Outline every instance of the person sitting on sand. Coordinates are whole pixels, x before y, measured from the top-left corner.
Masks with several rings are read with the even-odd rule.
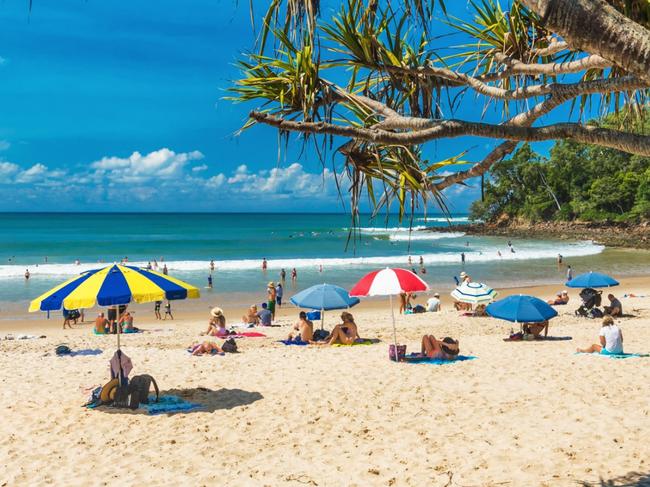
[[[595,352],[605,354],[623,354],[623,337],[622,332],[616,324],[611,316],[605,316],[603,319],[602,326],[599,335],[599,344],[593,344],[589,347],[584,349],[577,348],[577,352],[582,353],[593,353]]]
[[[110,330],[110,325],[103,312],[100,312],[97,317],[95,321],[94,329],[96,334],[107,334]]]
[[[226,319],[221,308],[215,307],[210,311],[211,317],[208,329],[205,334],[210,336],[221,337],[227,337],[230,333],[226,328]]]
[[[567,291],[563,290],[562,292],[558,292],[555,299],[548,300],[547,303],[550,305],[564,305],[568,304],[569,300],[569,296]]]
[[[449,337],[446,337],[442,340],[438,340],[432,335],[423,335],[421,343],[421,353],[417,356],[426,357],[433,359],[446,360],[454,360],[458,357],[459,351],[459,342]]]
[[[262,303],[262,309],[257,313],[257,317],[261,326],[272,326],[272,321],[273,317],[272,312],[268,308],[268,303]]]
[[[242,323],[249,325],[258,325],[259,323],[258,310],[257,306],[253,304],[249,308],[246,313],[242,317]]]
[[[295,324],[292,332],[288,335],[288,340],[292,341],[307,342],[313,342],[313,323],[307,319],[307,314],[302,310],[299,314],[299,320]]]
[[[464,303],[459,301],[455,301],[454,304],[454,308],[458,311],[470,311],[471,309],[471,304],[469,303]]]
[[[217,353],[222,354],[224,353],[222,349],[214,342],[206,341],[201,343],[199,342],[195,342],[191,345],[189,349],[192,355],[196,356],[204,354],[210,354]]]
[[[486,310],[486,305],[484,304],[481,304],[477,305],[474,311],[474,316],[477,317],[484,317],[488,316]]]
[[[348,312],[342,312],[341,317],[342,323],[335,326],[326,342],[323,344],[330,345],[336,344],[349,345],[357,341],[362,341],[358,333],[358,329],[352,314]]]
[[[608,294],[608,298],[610,302],[610,306],[603,306],[605,313],[613,317],[619,317],[623,314],[621,302],[612,294]]]
[[[128,333],[138,331],[138,329],[134,327],[133,322],[134,321],[133,317],[129,311],[126,311],[122,316],[121,326],[122,332],[124,332]]]
[[[431,298],[427,300],[426,311],[431,312],[437,312],[441,311],[440,293],[434,293],[432,298]]]
[[[526,334],[533,335],[535,339],[538,339],[544,330],[544,337],[546,337],[548,333],[549,322],[547,320],[539,323],[523,323],[522,325],[523,333]]]

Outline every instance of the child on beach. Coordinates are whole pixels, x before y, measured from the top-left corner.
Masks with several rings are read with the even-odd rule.
[[[577,348],[577,352],[582,353],[620,354],[623,354],[623,337],[622,332],[616,324],[611,316],[605,316],[603,319],[602,326],[599,335],[599,344],[593,344],[589,347],[584,349]]]
[[[174,318],[171,311],[171,304],[169,300],[168,300],[165,305],[165,312],[163,320],[164,320],[168,319],[167,318],[168,315],[172,321]]]

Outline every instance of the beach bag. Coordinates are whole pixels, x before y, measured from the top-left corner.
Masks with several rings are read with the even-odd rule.
[[[313,340],[316,341],[325,341],[329,336],[329,332],[325,330],[321,329],[314,331],[313,336]]]
[[[64,344],[59,344],[55,349],[55,354],[58,356],[69,355],[73,352],[72,351],[68,345]]]
[[[395,344],[390,344],[389,347],[389,359],[393,361],[398,361],[403,360],[406,354],[407,345],[397,345],[397,357],[396,354],[396,348]]]
[[[604,315],[602,311],[598,308],[594,308],[589,311],[589,317],[593,319],[598,318],[602,318]]]
[[[413,309],[413,313],[417,314],[422,313],[423,313],[427,310],[426,309],[424,306],[417,304]]]
[[[75,310],[69,310],[68,314],[68,318],[72,320],[76,320],[80,318],[80,313],[78,309],[73,309]]]
[[[128,407],[132,409],[137,409],[140,404],[149,404],[149,393],[151,384],[153,384],[156,395],[155,403],[159,401],[159,389],[155,379],[150,375],[144,374],[135,376],[129,381],[129,394],[130,394]]]
[[[237,348],[237,344],[234,338],[229,338],[231,339],[226,340],[222,346],[222,350],[227,353],[235,353],[238,351]]]

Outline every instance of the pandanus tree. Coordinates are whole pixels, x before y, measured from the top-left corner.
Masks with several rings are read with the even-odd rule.
[[[366,193],[375,211],[388,208],[397,201],[401,217],[433,201],[445,208],[444,189],[484,174],[515,150],[520,142],[568,139],[646,156],[650,155],[650,134],[644,133],[638,120],[645,115],[650,86],[650,1],[641,0],[515,0],[504,6],[497,0],[470,0],[471,20],[453,17],[441,0],[346,0],[330,15],[322,15],[319,0],[273,0],[261,19],[255,50],[239,61],[241,76],[231,88],[231,99],[257,103],[243,129],[259,124],[275,127],[289,144],[289,133],[295,132],[321,156],[333,150],[336,173],[347,177],[343,194],[349,192],[353,217],[358,215],[360,200]],[[465,135],[499,140],[480,160],[467,160],[465,152],[435,162],[424,156],[429,142]],[[465,42],[453,49],[433,41],[440,23],[460,34]],[[620,126],[613,127],[589,119],[587,107],[597,105],[603,114],[614,111],[622,115]],[[476,107],[473,120],[457,119],[453,115],[465,103]],[[497,107],[500,119],[495,123],[485,123],[483,115],[487,106]],[[567,120],[543,125],[541,119],[562,109]],[[251,10],[254,24],[257,12]]]

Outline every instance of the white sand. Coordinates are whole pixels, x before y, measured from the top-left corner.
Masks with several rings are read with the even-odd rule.
[[[63,333],[59,322],[31,324],[34,332],[47,331],[48,339],[0,342],[1,409],[4,413],[0,429],[0,485],[316,485],[320,486],[417,485],[441,486],[498,485],[570,485],[650,481],[649,412],[650,358],[618,360],[604,357],[574,355],[575,348],[596,342],[599,322],[572,317],[577,298],[551,324],[550,335],[574,337],[572,341],[503,343],[511,325],[488,318],[464,318],[453,312],[398,317],[398,338],[414,352],[423,333],[460,338],[461,354],[478,356],[477,360],[441,366],[390,363],[386,353],[392,334],[387,308],[365,307],[355,313],[362,335],[383,340],[378,345],[336,348],[284,346],[273,341],[288,333],[288,327],[264,330],[271,338],[239,340],[241,354],[192,358],[184,349],[204,326],[203,320],[195,319],[143,326],[169,328],[173,331],[123,336],[123,351],[133,359],[136,373],[151,373],[164,391],[205,404],[204,411],[156,416],[121,410],[90,410],[80,407],[88,395],[84,390],[108,381],[108,361],[115,348],[115,336],[91,336],[89,325]],[[621,319],[627,352],[650,352],[650,298],[622,299],[625,308],[639,317]],[[102,347],[103,355],[58,358],[51,351],[62,340],[75,349]],[[635,293],[650,294],[648,281],[633,283]]]

